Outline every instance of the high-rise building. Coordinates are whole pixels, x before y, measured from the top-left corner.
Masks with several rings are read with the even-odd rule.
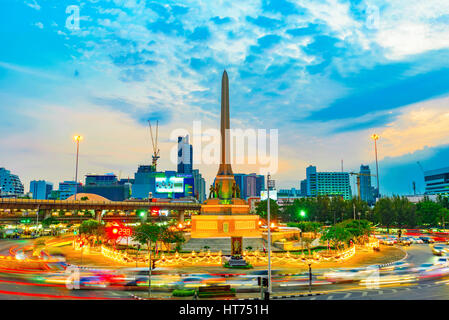
[[[206,195],[205,180],[202,176],[198,169],[193,169],[192,172],[193,177],[194,181],[195,199],[196,197],[200,203],[203,203],[206,199]]]
[[[306,197],[307,195],[307,179],[303,179],[305,180],[301,180],[300,185],[300,194],[302,197]]]
[[[111,173],[101,175],[97,174],[89,174],[85,176],[85,184],[82,190],[83,193],[87,193],[99,195],[109,200],[114,201],[123,201],[131,197],[131,183],[119,183],[115,174]]]
[[[178,159],[177,172],[180,173],[185,173],[190,174],[192,173],[193,157],[193,150],[192,146],[189,142],[189,135],[184,136],[186,137],[178,137]]]
[[[315,166],[310,166],[306,168],[307,184],[307,196],[313,196],[311,197],[322,196],[340,196],[347,200],[352,198],[350,183],[349,173],[345,172],[317,172]]]
[[[429,170],[424,172],[425,192],[426,195],[433,195],[437,194],[444,195],[449,195],[449,167],[433,170]]]
[[[24,189],[23,185],[20,180],[20,179],[17,175],[13,174],[8,170],[4,168],[0,168],[0,196],[2,197],[19,196],[24,194]]]
[[[241,198],[246,199],[249,197],[259,197],[261,191],[265,189],[265,181],[263,175],[258,175],[254,173],[248,174],[243,174],[235,173],[234,176],[237,185],[239,185]]]
[[[44,200],[48,199],[50,195],[53,190],[53,184],[44,180],[34,180],[30,182],[30,191],[32,194],[34,199]]]
[[[368,165],[363,165],[363,163],[360,167],[360,196],[362,200],[367,202],[370,206],[375,204],[375,193],[374,195],[375,190],[372,185],[371,182],[371,173],[370,169]]]
[[[132,186],[132,198],[139,199],[147,199],[151,193],[152,198],[170,198],[172,199],[184,197],[195,197],[194,180],[192,173],[189,174],[185,173],[178,173],[174,171],[156,172],[152,166],[148,165],[140,165],[134,176],[134,182]]]
[[[82,191],[82,184],[78,182],[74,181],[65,181],[59,183],[59,190],[58,197],[59,195],[59,200],[65,200],[68,198],[76,193],[81,193]]]
[[[277,192],[277,197],[280,198],[297,198],[301,197],[301,190],[297,190],[296,188],[292,188],[290,189],[281,189],[278,191]]]
[[[310,165],[310,166],[306,168],[306,174],[307,190],[307,196],[317,197],[317,174],[316,167]]]
[[[108,185],[114,185],[118,183],[117,177],[115,174],[111,173],[107,173],[102,175],[96,174],[89,174],[85,176],[85,186],[93,185],[97,186]]]

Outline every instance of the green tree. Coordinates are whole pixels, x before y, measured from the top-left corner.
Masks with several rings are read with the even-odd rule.
[[[138,242],[143,245],[147,245],[148,250],[150,251],[152,247],[152,244],[157,242],[159,238],[161,231],[160,227],[157,225],[153,223],[146,223],[139,226],[138,226],[134,229],[133,236],[133,240]]]
[[[351,219],[368,219],[367,212],[369,213],[370,212],[370,208],[368,204],[359,197],[353,197],[352,199],[345,202],[346,206],[345,207],[345,213],[344,220]]]
[[[325,196],[318,196],[316,199],[316,213],[314,221],[317,221],[327,223],[331,223],[332,220],[333,222],[333,218],[329,209],[330,205],[330,201],[329,197]]]
[[[42,226],[46,228],[52,225],[59,224],[60,222],[55,218],[51,216],[51,217],[46,218],[42,220]]]
[[[440,207],[438,214],[438,218],[443,228],[445,228],[446,224],[449,223],[449,209],[442,207],[441,209]]]
[[[344,248],[353,237],[352,234],[341,225],[337,224],[325,230],[321,238],[322,241],[329,241],[338,249]]]
[[[276,201],[270,199],[270,219],[274,221],[278,220],[279,216],[279,207]],[[256,208],[256,214],[258,214],[261,218],[266,219],[267,219],[267,200],[264,200],[259,202]]]
[[[437,203],[444,208],[449,209],[449,197],[447,196],[438,195],[437,198]]]
[[[418,219],[420,225],[435,226],[437,226],[439,221],[439,213],[442,206],[438,203],[425,198],[424,200],[417,203],[416,208]]]
[[[95,237],[96,244],[97,243],[98,243],[100,238],[105,236],[105,229],[103,225],[97,221],[92,219],[90,219],[82,222],[79,228],[79,233],[87,236],[91,242],[91,246],[93,243],[92,244],[93,240],[89,238]]]
[[[403,197],[395,196],[392,199],[392,209],[395,213],[396,219],[396,226],[400,228],[406,227],[410,227],[414,228],[417,222],[416,215],[416,208],[414,204],[410,202],[407,198]]]
[[[312,198],[301,198],[299,199],[295,199],[293,203],[289,205],[284,207],[283,212],[283,217],[288,221],[298,222],[303,221],[309,221],[313,220],[316,216],[316,200]]]
[[[169,244],[174,243],[176,243],[176,245],[178,252],[181,245],[181,244],[185,242],[185,238],[183,232],[173,228],[173,226],[171,226],[163,225],[159,227],[159,240],[163,242],[166,248],[168,248]]]
[[[365,239],[372,233],[371,224],[372,223],[367,220],[346,220],[336,225],[343,228],[349,232],[353,240],[359,242],[364,242]]]
[[[387,228],[387,231],[389,231],[390,226],[394,225],[396,221],[396,213],[393,209],[393,204],[391,199],[389,198],[381,198],[380,200],[376,202],[374,209],[375,216],[377,221]]]
[[[332,197],[329,204],[329,208],[332,219],[333,224],[335,224],[344,220],[345,210],[346,204],[344,200],[340,197]]]

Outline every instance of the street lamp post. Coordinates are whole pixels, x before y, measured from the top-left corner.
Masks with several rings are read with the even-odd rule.
[[[75,139],[77,145],[76,160],[75,184],[75,193],[74,198],[76,201],[77,193],[77,185],[78,167],[79,149],[79,143],[81,139],[82,141],[82,136],[78,135],[75,135],[74,137],[74,141]]]
[[[270,212],[270,206],[271,202],[270,195],[270,188],[274,187],[274,180],[271,180],[270,172],[269,174],[268,172],[267,179],[267,216],[268,238],[268,293],[270,296],[272,292],[271,271],[271,231]]]
[[[311,261],[308,262],[309,274],[309,293],[311,293],[312,289],[312,271],[311,267],[312,263]]]
[[[375,150],[376,168],[377,187],[377,196],[380,197],[379,177],[378,166],[377,146],[377,140],[379,139],[379,135],[375,134],[374,133],[371,137],[374,141]]]
[[[149,262],[148,266],[149,270],[149,279],[148,294],[149,299],[151,296],[151,283],[152,269],[152,265],[151,248],[151,242],[150,240],[148,245],[149,257]],[[134,232],[132,233],[137,233],[142,235],[147,236],[147,235],[141,232],[132,231]]]

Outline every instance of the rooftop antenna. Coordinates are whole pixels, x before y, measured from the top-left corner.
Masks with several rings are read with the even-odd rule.
[[[343,158],[341,161],[341,172],[344,172],[343,165]]]
[[[157,167],[157,162],[160,157],[159,154],[160,150],[158,148],[158,144],[157,146],[158,140],[158,119],[156,122],[156,126],[155,139],[153,138],[153,134],[152,129],[151,122],[152,121],[148,120],[150,131],[151,138],[152,142],[153,151],[152,160],[152,166],[155,172]]]

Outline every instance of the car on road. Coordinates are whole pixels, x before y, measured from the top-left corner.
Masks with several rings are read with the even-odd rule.
[[[433,246],[432,248],[432,252],[434,255],[441,256],[446,252],[445,248],[441,246]]]
[[[192,275],[185,277],[184,277],[177,281],[171,284],[174,288],[178,289],[189,288],[196,288],[201,286],[218,285],[225,285],[227,281],[223,278],[205,274],[198,274],[196,275]]]
[[[413,243],[412,242],[409,238],[405,237],[401,237],[400,239],[399,237],[398,243],[404,246],[409,246]]]
[[[393,246],[396,242],[396,240],[392,238],[388,238],[384,239],[382,243],[385,245]]]
[[[398,261],[400,262],[396,262],[391,265],[383,267],[380,268],[381,271],[396,271],[405,270],[411,267],[410,263],[403,261]]]
[[[449,257],[445,256],[443,257],[439,257],[437,261],[436,260],[435,264],[440,265],[442,265],[446,267],[449,267]]]
[[[410,241],[411,239],[412,244],[422,244],[424,243],[423,240],[418,237],[409,237]]]
[[[323,275],[326,280],[330,282],[334,282],[338,283],[349,282],[359,281],[366,278],[368,276],[372,273],[374,269],[368,268],[355,268],[353,269],[344,269],[332,270],[334,271],[324,273]]]
[[[418,237],[424,242],[422,243],[427,243],[427,244],[436,242],[432,239],[432,238],[424,236],[420,236],[422,237]]]

